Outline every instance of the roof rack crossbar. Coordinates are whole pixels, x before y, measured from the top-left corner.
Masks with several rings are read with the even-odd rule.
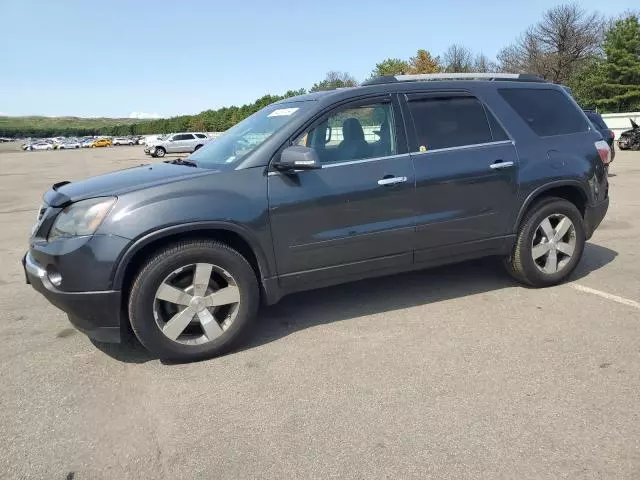
[[[535,75],[529,74],[501,73],[446,73],[424,74],[407,74],[376,77],[362,84],[369,85],[385,83],[403,82],[426,81],[459,80],[511,81],[541,82],[545,82],[545,80]]]

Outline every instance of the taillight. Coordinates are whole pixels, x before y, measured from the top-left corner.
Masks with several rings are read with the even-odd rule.
[[[605,165],[609,164],[611,160],[611,151],[608,145],[605,141],[601,140],[594,143],[598,151],[598,153],[602,161]]]

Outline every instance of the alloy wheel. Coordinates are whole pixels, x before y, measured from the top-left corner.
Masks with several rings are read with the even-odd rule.
[[[567,216],[560,214],[552,214],[543,219],[536,229],[532,243],[532,256],[535,264],[538,269],[546,274],[554,274],[564,269],[570,261],[575,251],[576,245],[576,232],[574,224]]]
[[[201,345],[217,339],[230,327],[237,316],[240,304],[240,291],[234,278],[222,268],[208,263],[197,263],[174,270],[166,277],[157,289],[155,296],[153,310],[156,323],[164,335],[172,341],[186,345]]]

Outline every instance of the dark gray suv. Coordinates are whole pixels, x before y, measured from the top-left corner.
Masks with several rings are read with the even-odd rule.
[[[185,159],[137,167],[81,181],[56,183],[45,195],[24,261],[28,283],[68,314],[73,325],[97,341],[118,342],[130,325],[144,346],[162,358],[188,361],[228,352],[250,329],[260,303],[272,304],[291,292],[485,256],[502,256],[509,272],[524,284],[541,288],[564,281],[579,262],[585,242],[599,225],[608,208],[608,183],[604,168],[610,149],[565,90],[531,76],[473,74],[381,77],[359,87],[314,93],[281,101],[259,111]]]

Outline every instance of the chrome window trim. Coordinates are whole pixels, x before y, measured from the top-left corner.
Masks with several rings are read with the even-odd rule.
[[[343,166],[374,162],[377,161],[398,158],[403,157],[407,157],[410,153],[405,153],[403,154],[397,154],[388,156],[376,157],[371,158],[348,161],[331,163],[323,164],[320,169],[324,169]],[[269,171],[268,176],[279,175],[283,172],[275,171]],[[295,170],[292,172],[301,172],[305,170]]]
[[[515,145],[515,142],[512,140],[501,140],[503,141],[487,142],[483,143],[441,148],[437,149],[429,150],[423,152],[419,151],[413,151],[409,153],[412,155],[421,155],[433,153],[453,151],[471,149],[481,147],[493,146],[510,144]]]
[[[379,157],[332,163],[324,164],[322,165],[321,169],[331,168],[373,162],[383,160],[405,157],[408,155],[423,155],[433,153],[472,149],[476,148],[510,144],[515,145],[514,140],[501,140],[503,141],[490,142],[437,149],[431,150],[424,152],[417,151],[401,154]],[[268,172],[268,176],[278,175],[282,172],[275,171]],[[294,170],[294,172],[300,172],[305,170]]]
[[[347,161],[331,163],[323,164],[321,169],[350,165],[358,164],[362,163],[366,163],[383,160],[405,157],[409,154],[406,153],[404,154],[398,154],[386,156],[362,159]]]

